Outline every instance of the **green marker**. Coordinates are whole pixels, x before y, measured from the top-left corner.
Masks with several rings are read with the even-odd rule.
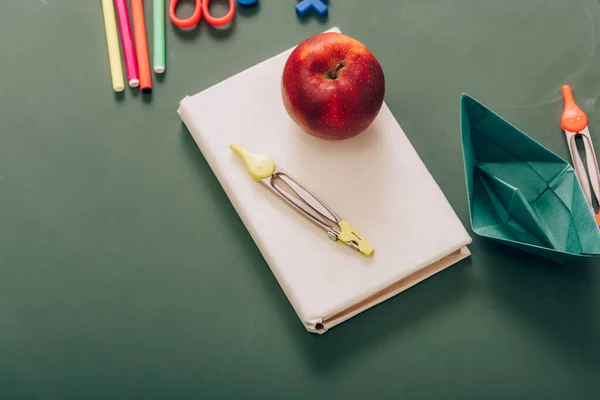
[[[164,0],[154,0],[153,5],[153,35],[154,33],[153,42],[153,69],[155,73],[160,74],[164,73],[166,67],[165,40],[165,17]]]

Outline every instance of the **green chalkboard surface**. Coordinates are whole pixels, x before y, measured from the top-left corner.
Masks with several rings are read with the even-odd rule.
[[[2,399],[279,399],[421,399],[444,398],[467,399],[596,399],[600,385],[600,260],[587,260],[561,266],[474,236],[472,257],[320,336],[307,333],[176,112],[179,101],[333,26],[362,41],[377,55],[387,76],[386,102],[465,225],[470,229],[460,141],[459,114],[461,92],[472,95],[551,150],[568,160],[567,146],[558,121],[562,110],[561,85],[570,82],[580,105],[588,114],[593,138],[600,144],[600,51],[600,4],[595,0],[371,0],[329,0],[329,18],[297,18],[293,1],[260,0],[259,7],[241,10],[229,30],[217,30],[204,24],[192,32],[180,32],[167,22],[167,72],[148,97],[130,89],[116,96],[111,87],[100,1],[62,0],[5,0],[0,3],[0,393]],[[222,12],[227,2],[212,0],[215,14]],[[151,30],[151,2],[147,1],[147,24]],[[190,1],[182,2],[181,13],[191,10]]]

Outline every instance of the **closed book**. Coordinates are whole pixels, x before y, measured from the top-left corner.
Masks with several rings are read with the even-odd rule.
[[[470,237],[438,185],[420,158],[385,102],[373,123],[364,133],[344,141],[330,141],[316,138],[301,131],[288,115],[282,102],[281,87],[282,70],[293,47],[199,93],[181,99],[178,112],[185,124],[303,324],[309,332],[322,333],[469,256]],[[233,141],[250,151],[267,155],[315,194],[366,238],[376,249],[372,257],[365,257],[347,246],[331,241],[323,230],[311,223],[268,189],[251,178],[242,160],[229,147]]]

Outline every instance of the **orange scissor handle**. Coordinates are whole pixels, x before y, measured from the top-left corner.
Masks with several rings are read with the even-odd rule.
[[[233,19],[235,12],[235,0],[229,0],[229,9],[226,15],[217,18],[212,16],[209,10],[210,0],[203,0],[203,10],[205,18],[210,25],[215,26],[220,26],[224,25],[228,23]]]
[[[588,118],[586,114],[576,103],[573,96],[571,85],[562,85],[562,92],[564,100],[564,107],[561,119],[561,128],[570,132],[577,133],[582,131],[588,126]]]
[[[169,11],[170,19],[177,27],[185,29],[190,28],[198,24],[201,18],[203,10],[202,4],[202,0],[195,0],[195,6],[193,14],[189,17],[185,19],[178,18],[176,14],[176,10],[179,0],[172,0],[170,4]]]

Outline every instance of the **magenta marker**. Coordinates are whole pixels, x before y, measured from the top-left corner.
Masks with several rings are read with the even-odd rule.
[[[130,87],[138,87],[140,83],[138,67],[133,38],[129,21],[129,15],[126,0],[115,0],[115,5],[123,51],[128,82]]]

